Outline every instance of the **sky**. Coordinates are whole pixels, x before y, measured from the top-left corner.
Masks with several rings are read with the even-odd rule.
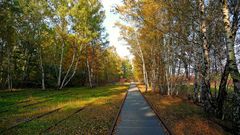
[[[112,12],[111,12],[114,6],[117,5],[121,4],[121,0],[99,0],[102,2],[106,17],[103,23],[103,25],[105,28],[107,33],[109,34],[108,39],[110,43],[110,46],[114,46],[115,47],[117,52],[121,57],[125,57],[126,56],[131,59],[132,55],[131,56],[129,49],[128,51],[126,43],[122,40],[121,41],[120,30],[117,26],[116,28],[115,23],[119,21],[120,21],[120,19],[119,15]]]

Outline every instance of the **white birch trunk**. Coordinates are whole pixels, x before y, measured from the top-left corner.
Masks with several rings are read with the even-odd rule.
[[[90,66],[88,58],[88,55],[87,57],[87,63],[88,75],[89,85],[91,89],[92,87],[92,79]]]
[[[42,90],[43,90],[47,89],[45,87],[45,73],[43,65],[42,54],[42,52],[40,48],[39,53],[40,66],[41,72],[41,78],[42,86]]]
[[[64,83],[63,87],[64,87],[69,83],[76,73],[79,62],[79,58],[80,58],[79,56],[77,60],[72,74],[66,82]]]
[[[236,60],[234,48],[234,45],[236,33],[238,26],[238,18],[240,10],[240,2],[238,1],[234,12],[237,13],[234,15],[233,26],[231,29],[231,25],[228,6],[228,2],[227,0],[223,0],[222,3],[223,20],[224,22],[225,31],[227,38],[228,55],[229,61],[229,68],[231,76],[233,79],[234,88],[234,92],[233,97],[234,95],[233,102],[233,118],[234,116],[233,123],[234,123],[233,126],[235,130],[235,134],[240,134],[240,74],[238,70]]]
[[[138,41],[137,42],[139,50],[142,63],[142,67],[144,79],[144,81],[146,89],[145,91],[147,92],[149,87],[148,76],[147,74],[145,62],[143,54],[142,49]]]
[[[74,53],[73,54],[71,63],[69,67],[68,68],[67,72],[64,77],[61,83],[60,89],[62,89],[69,74],[72,68],[73,64],[75,60],[76,53],[76,49],[74,49]]]
[[[79,64],[80,54],[83,48],[83,46],[80,46],[80,49],[75,50],[75,52],[72,59],[71,66],[69,67],[69,71],[66,76],[66,78],[64,77],[66,79],[64,79],[60,88],[61,89],[67,85],[69,83],[76,73],[77,69]],[[69,74],[72,68],[74,61],[74,60],[77,56],[77,60],[76,60],[74,68],[72,73],[70,77],[68,77]]]
[[[200,22],[200,29],[202,36],[201,35],[202,41],[203,58],[202,65],[202,98],[204,105],[205,110],[208,111],[209,111],[210,107],[211,107],[210,102],[211,98],[210,91],[210,75],[209,68],[210,64],[209,55],[209,46],[207,42],[207,34],[205,13],[205,9],[204,0],[199,0],[200,13],[201,17]]]
[[[65,44],[63,40],[62,43],[63,41],[61,48],[61,53],[59,67],[58,75],[58,79],[57,86],[59,90],[61,83],[62,67],[64,53],[64,50]]]

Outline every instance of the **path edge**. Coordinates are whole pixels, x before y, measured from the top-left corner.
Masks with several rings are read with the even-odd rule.
[[[146,101],[151,108],[154,112],[160,121],[162,125],[162,126],[165,130],[165,133],[167,133],[167,135],[172,135],[171,131],[170,130],[160,117],[156,110],[153,106],[147,99],[145,96],[138,87],[137,85],[137,87],[139,91]]]
[[[121,112],[122,108],[127,96],[128,92],[129,88],[130,90],[130,85],[132,84],[130,84],[126,92],[125,93],[123,101],[122,99],[121,105],[116,116],[115,115],[114,121],[112,125],[108,135],[112,135],[114,130],[117,123],[117,121]]]

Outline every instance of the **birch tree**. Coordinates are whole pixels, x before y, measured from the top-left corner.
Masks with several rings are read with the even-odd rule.
[[[222,0],[222,9],[223,19],[226,36],[226,42],[228,50],[227,53],[228,53],[227,58],[227,62],[225,66],[224,72],[223,72],[219,90],[219,95],[218,99],[219,103],[218,106],[220,110],[220,113],[222,113],[222,108],[224,99],[226,95],[226,82],[229,74],[230,74],[233,80],[234,88],[233,107],[234,125],[235,132],[236,134],[240,134],[240,107],[240,74],[237,65],[236,61],[235,48],[234,50],[236,34],[239,26],[239,17],[240,7],[240,3],[239,1],[235,1],[233,11],[233,21],[231,24],[230,19],[230,13],[227,0]]]

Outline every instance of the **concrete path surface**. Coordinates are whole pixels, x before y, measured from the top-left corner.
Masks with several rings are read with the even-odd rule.
[[[138,89],[135,84],[132,83],[128,91],[128,94],[124,103],[118,119],[118,122],[115,128],[115,131],[116,135],[165,135],[164,130],[162,126],[160,121],[154,112],[145,100]]]

